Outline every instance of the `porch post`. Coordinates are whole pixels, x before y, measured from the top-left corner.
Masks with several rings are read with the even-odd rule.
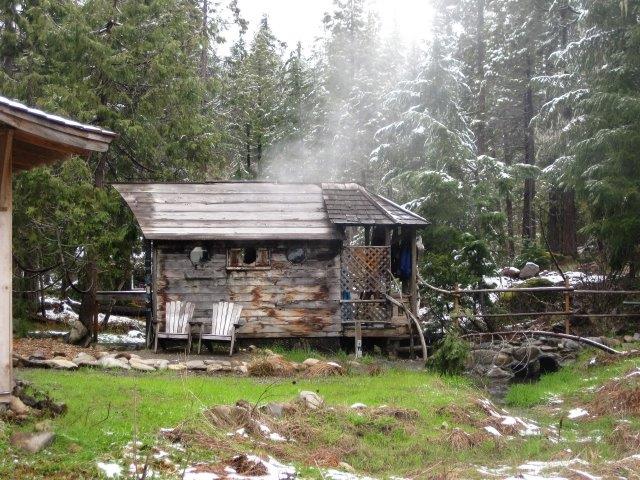
[[[411,305],[410,307],[413,314],[417,316],[418,312],[418,308],[417,304],[418,300],[418,289],[417,278],[418,274],[417,267],[417,230],[413,227],[410,231],[411,266],[411,274],[409,282],[409,289]]]
[[[7,129],[0,132],[0,403],[7,403],[12,393],[13,387],[12,364],[12,152],[13,130]]]

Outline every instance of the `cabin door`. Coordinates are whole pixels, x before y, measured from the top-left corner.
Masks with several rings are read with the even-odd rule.
[[[389,246],[350,246],[343,248],[341,258],[341,310],[342,322],[347,324],[356,322],[371,323],[389,322],[391,317],[391,308],[385,297],[389,292],[391,281],[391,254]]]

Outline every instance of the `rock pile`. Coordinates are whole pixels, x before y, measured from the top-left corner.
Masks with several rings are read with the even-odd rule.
[[[578,351],[582,348],[581,344],[572,340],[547,337],[540,338],[499,342],[483,342],[472,345],[467,360],[466,367],[471,374],[492,379],[501,379],[508,380],[515,377],[522,378],[536,378],[542,373],[556,371],[567,361],[575,358]],[[600,344],[602,339],[597,338]]]
[[[300,374],[311,377],[341,375],[347,371],[340,364],[310,358],[301,363],[291,362],[272,352],[261,352],[248,361],[237,359],[197,359],[181,361],[172,361],[160,358],[143,358],[135,353],[98,351],[93,353],[81,352],[68,359],[66,352],[54,352],[51,357],[39,351],[27,356],[14,353],[13,360],[14,367],[49,368],[63,370],[75,370],[81,367],[87,367],[144,372],[152,372],[162,370],[185,371],[213,374],[230,374],[256,376],[294,376]]]

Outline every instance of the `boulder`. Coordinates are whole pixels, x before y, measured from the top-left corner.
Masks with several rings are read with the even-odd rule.
[[[634,332],[633,339],[636,341],[640,341],[640,333],[636,332],[635,334]]]
[[[71,324],[71,328],[68,335],[67,339],[68,343],[73,344],[77,344],[81,342],[88,334],[88,330],[80,320],[74,320]]]
[[[627,343],[633,343],[635,340],[633,336],[629,335],[625,335],[623,338],[624,342]]]
[[[186,364],[182,363],[177,363],[173,364],[170,364],[166,367],[170,370],[177,371],[182,371],[187,369],[187,368]]]
[[[492,365],[505,366],[511,363],[512,359],[510,355],[504,352],[500,351],[485,349],[478,349],[470,352],[470,362],[473,364]]]
[[[570,351],[576,351],[581,349],[582,348],[582,344],[573,340],[567,339],[563,339],[562,344],[561,343],[562,347],[560,347]]]
[[[37,432],[33,433],[23,432],[18,432],[13,435],[10,440],[11,444],[31,453],[36,453],[52,444],[55,434],[49,431]]]
[[[285,412],[285,406],[280,403],[270,403],[265,405],[261,409],[268,415],[278,418],[284,416]]]
[[[44,352],[40,350],[38,350],[29,356],[30,361],[31,360],[44,360],[48,358]]]
[[[525,266],[520,270],[519,274],[519,278],[525,280],[536,276],[540,271],[540,267],[536,264],[532,262],[526,262]]]
[[[186,362],[186,367],[188,370],[197,371],[206,371],[207,369],[207,365],[201,360],[192,360]]]
[[[486,377],[493,379],[510,379],[515,375],[511,372],[494,365],[489,368],[485,374]]]
[[[155,367],[152,366],[138,361],[138,359],[132,358],[129,362],[130,367],[135,370],[148,372],[151,371],[155,371]]]
[[[72,362],[79,366],[98,366],[98,360],[93,356],[85,352],[81,352],[73,358]]]
[[[299,400],[302,405],[311,410],[315,410],[319,408],[323,405],[324,401],[322,397],[315,392],[307,391],[301,391],[299,395]]]
[[[367,405],[363,403],[357,402],[350,406],[351,409],[358,410],[363,410],[367,408]]]
[[[130,370],[131,366],[123,359],[117,359],[111,356],[104,356],[99,359],[98,363],[101,367],[106,368],[110,368]]]
[[[50,360],[44,360],[45,364],[52,368],[57,369],[70,370],[77,369],[78,365],[71,361],[57,357],[59,358],[54,358]]]
[[[521,271],[517,268],[516,267],[508,266],[509,267],[504,267],[500,272],[501,275],[504,276],[511,278],[518,278]]]
[[[319,359],[311,358],[306,358],[302,363],[307,367],[313,366],[319,363],[320,363],[320,361]]]
[[[170,360],[162,359],[158,359],[160,360],[156,360],[156,362],[154,365],[155,368],[159,370],[165,370],[167,369],[170,362],[168,361]]]
[[[531,344],[530,346],[526,346],[520,347],[514,349],[512,355],[515,360],[520,363],[529,362],[537,359],[540,354],[540,348]]]
[[[244,375],[248,375],[248,367],[245,365],[241,365],[234,367],[234,371],[239,374]]]
[[[619,347],[622,345],[622,341],[616,338],[608,337],[602,337],[602,343],[607,346],[611,348],[614,348]]]
[[[26,415],[30,410],[28,406],[24,404],[20,398],[16,396],[11,396],[8,404],[9,408],[14,414],[19,415]]]

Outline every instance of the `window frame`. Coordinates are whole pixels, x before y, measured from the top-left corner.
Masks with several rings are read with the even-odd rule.
[[[272,268],[271,263],[271,249],[266,247],[254,247],[250,245],[239,247],[228,247],[226,250],[226,270],[233,271],[269,270]],[[247,248],[255,248],[256,252],[256,261],[250,264],[245,264],[242,259],[244,256],[244,250]]]

